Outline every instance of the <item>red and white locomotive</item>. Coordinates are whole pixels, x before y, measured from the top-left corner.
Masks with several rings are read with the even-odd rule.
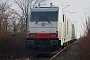
[[[27,35],[26,39],[27,37],[26,43],[28,47],[36,48],[36,47],[44,49],[42,48],[60,48],[62,46],[67,45],[70,41],[72,37],[71,34],[72,34],[71,27],[71,23],[69,19],[59,8],[60,7],[38,7],[36,8],[31,8],[30,12],[28,16],[29,16],[28,18],[27,31]]]

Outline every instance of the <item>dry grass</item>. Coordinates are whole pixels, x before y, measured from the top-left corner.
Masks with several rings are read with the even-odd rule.
[[[85,36],[81,38],[80,37],[79,50],[79,60],[90,60],[90,31],[89,33],[88,31],[87,36]]]
[[[25,33],[19,32],[21,33],[19,33],[14,37],[12,37],[10,33],[9,33],[5,35],[0,36],[0,56],[4,57],[3,56],[6,58],[7,55],[8,57],[9,58],[14,57],[18,57],[16,56],[20,57],[18,56],[25,52],[27,52],[29,51],[26,51],[25,44]]]

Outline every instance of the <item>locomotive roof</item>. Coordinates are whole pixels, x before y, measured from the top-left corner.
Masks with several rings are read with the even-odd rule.
[[[31,11],[58,11],[60,9],[57,7],[38,7],[40,8],[36,7],[38,8],[31,8]]]
[[[59,8],[57,7],[38,7],[41,8]],[[36,6],[36,8],[37,8],[37,7]]]

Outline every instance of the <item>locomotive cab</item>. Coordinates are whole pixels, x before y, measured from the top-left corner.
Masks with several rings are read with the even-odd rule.
[[[35,48],[37,47],[43,49],[56,47],[60,45],[60,41],[58,37],[58,14],[59,8],[57,7],[41,7],[37,8],[32,8],[30,14],[29,15],[28,22],[27,37],[27,44],[30,48],[31,45],[34,49]]]

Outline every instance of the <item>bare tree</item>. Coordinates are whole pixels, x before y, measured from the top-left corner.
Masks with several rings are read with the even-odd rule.
[[[20,32],[20,25],[21,27],[20,23],[21,17],[19,13],[18,13],[13,9],[11,9],[10,14],[10,18],[9,16],[10,21],[8,21],[12,23],[9,24],[9,27],[11,27],[11,30],[13,34],[14,35],[19,32]]]
[[[79,60],[89,60],[90,58],[90,15],[88,14],[89,12],[86,13],[85,11],[86,15],[85,13],[85,22],[83,22],[83,28],[85,28],[85,34],[84,32],[85,35],[80,38],[79,49],[79,53],[80,57],[79,55]]]
[[[9,9],[9,5],[8,7],[6,3],[2,3],[0,6],[0,32],[9,30],[7,29],[8,25],[8,19],[9,15],[8,11]]]
[[[20,32],[21,22],[21,17],[22,17],[18,12],[13,9],[11,9],[9,5],[5,3],[1,3],[3,4],[0,4],[0,35],[2,33],[3,34],[7,34],[5,33],[10,32],[15,35],[16,33]]]
[[[86,30],[88,34],[90,31],[90,16],[87,16],[85,20],[86,24]]]
[[[15,3],[19,6],[22,11],[23,16],[22,20],[23,19],[25,23],[26,21],[25,25],[27,25],[28,14],[30,10],[30,8],[38,6],[45,5],[45,2],[48,0],[14,0]]]

